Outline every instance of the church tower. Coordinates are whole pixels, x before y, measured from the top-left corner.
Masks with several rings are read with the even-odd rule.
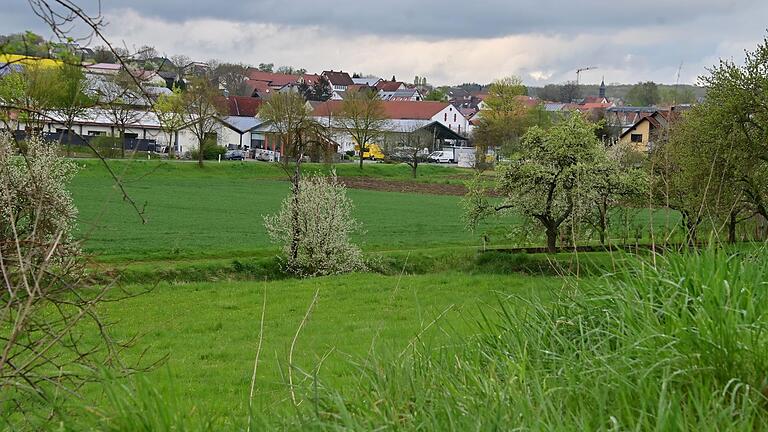
[[[599,87],[599,97],[602,99],[606,97],[606,86],[604,80],[604,76]]]

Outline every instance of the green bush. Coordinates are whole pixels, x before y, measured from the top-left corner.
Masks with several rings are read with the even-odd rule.
[[[121,138],[109,136],[98,136],[91,139],[90,144],[103,158],[120,158],[122,154],[121,148],[122,142]]]
[[[204,152],[202,157],[206,160],[218,160],[219,156],[223,157],[227,150],[227,149],[216,144],[209,144],[204,146],[203,150]],[[197,160],[199,154],[198,150],[193,150],[191,153],[191,158]]]

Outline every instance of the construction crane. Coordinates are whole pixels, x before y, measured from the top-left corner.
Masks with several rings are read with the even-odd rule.
[[[576,85],[578,86],[580,82],[580,76],[581,72],[598,69],[597,67],[591,66],[590,67],[586,67],[577,69],[576,72],[576,77],[577,77],[576,81]]]

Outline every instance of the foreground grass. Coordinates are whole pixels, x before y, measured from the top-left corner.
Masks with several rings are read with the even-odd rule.
[[[489,311],[500,299],[513,294],[544,304],[561,286],[563,282],[554,278],[510,275],[444,273],[403,277],[360,274],[298,281],[197,283],[176,285],[160,284],[149,294],[101,306],[105,318],[116,323],[113,330],[116,337],[122,340],[141,333],[140,344],[131,351],[135,356],[147,349],[145,361],[168,355],[167,365],[147,375],[152,384],[178,393],[181,411],[216,420],[217,426],[228,430],[242,424],[247,415],[247,397],[257,345],[264,288],[267,292],[263,346],[257,376],[255,406],[260,416],[284,412],[289,395],[286,379],[289,349],[295,333],[317,289],[318,300],[296,343],[294,365],[297,383],[307,384],[305,372],[337,387],[353,386],[360,376],[353,363],[372,352],[396,355],[411,346],[434,346],[457,343],[457,337],[470,334],[481,311]]]
[[[408,358],[381,357],[360,368],[365,377],[352,386],[332,386],[314,394],[307,389],[309,403],[281,420],[261,418],[269,427],[303,430],[550,430],[760,431],[768,429],[768,316],[768,258],[762,253],[741,256],[709,251],[699,254],[673,255],[626,267],[616,275],[596,282],[581,283],[579,291],[567,292],[552,305],[512,298],[503,302],[498,318],[480,326],[478,336],[459,346],[436,349],[417,348]]]

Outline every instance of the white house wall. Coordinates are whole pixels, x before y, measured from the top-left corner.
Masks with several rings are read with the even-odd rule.
[[[452,105],[449,105],[432,117],[432,120],[441,123],[452,130],[461,134],[468,134],[469,123],[462,113]]]

